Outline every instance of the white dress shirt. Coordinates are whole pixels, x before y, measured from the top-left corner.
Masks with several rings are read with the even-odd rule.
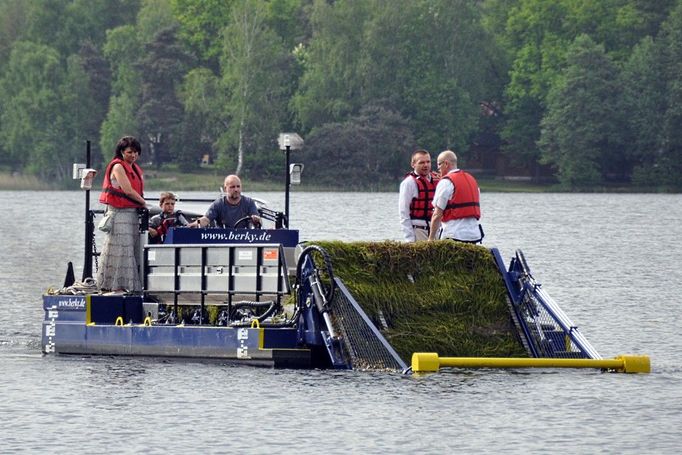
[[[412,220],[410,217],[410,205],[413,199],[414,198],[418,197],[418,187],[413,175],[409,175],[400,183],[398,207],[400,221],[400,225],[405,241],[410,242],[415,242],[416,238],[413,226],[417,226],[428,227],[428,223],[423,220]]]
[[[441,238],[447,238],[465,241],[478,241],[481,237],[478,220],[474,217],[468,217],[447,221],[442,221],[441,225],[442,227]],[[454,186],[449,178],[441,178],[436,188],[433,203],[434,206],[445,210],[448,201],[452,197],[454,190]],[[449,174],[460,171],[459,169],[454,169],[447,173]]]

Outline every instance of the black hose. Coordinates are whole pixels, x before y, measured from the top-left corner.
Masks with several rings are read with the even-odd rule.
[[[281,306],[275,301],[256,302],[254,301],[243,301],[233,304],[232,309],[229,315],[228,319],[232,320],[235,316],[236,311],[243,308],[258,309],[267,308],[265,312],[261,315],[255,318],[259,323],[263,321],[269,317],[277,311]],[[251,322],[245,323],[247,326]]]
[[[272,305],[260,316],[256,318],[259,322],[259,323],[263,321],[275,313],[279,306],[276,302],[272,302]]]
[[[233,310],[244,308],[253,308],[257,309],[268,308],[273,304],[273,301],[265,301],[261,302],[253,301],[240,301],[232,304]]]
[[[272,302],[272,303],[266,312],[262,315],[256,318],[258,321],[260,327],[268,328],[289,327],[294,326],[299,314],[298,306],[295,310],[291,318],[291,319],[278,323],[264,323],[263,321],[272,315],[279,307],[276,302]],[[247,322],[238,322],[230,324],[230,327],[251,327],[252,321]]]
[[[311,256],[311,260],[316,273],[319,275],[319,271],[311,255],[315,251],[319,252],[322,255],[327,275],[328,275],[330,283],[325,292],[324,296],[327,302],[331,302],[336,288],[331,260],[327,252],[322,247],[315,245],[310,245],[303,249],[298,259],[296,271],[296,285],[300,287],[302,278],[301,276],[304,263],[307,256]]]

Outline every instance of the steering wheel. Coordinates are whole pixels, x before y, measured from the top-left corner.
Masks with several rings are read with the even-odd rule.
[[[260,223],[255,223],[252,218],[250,214],[238,220],[237,221],[234,225],[234,229],[258,229],[262,226],[261,225]],[[244,226],[239,226],[242,225]]]

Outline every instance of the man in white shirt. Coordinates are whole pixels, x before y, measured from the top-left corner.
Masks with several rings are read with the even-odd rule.
[[[433,210],[432,201],[438,179],[436,175],[432,173],[430,155],[427,150],[417,150],[412,155],[411,162],[412,172],[408,173],[400,184],[399,197],[399,213],[401,228],[405,241],[410,242],[428,239],[429,225]]]
[[[480,215],[480,190],[476,181],[472,175],[457,168],[457,158],[454,152],[448,149],[438,155],[437,164],[441,175],[441,179],[437,186],[433,201],[434,209],[430,226],[429,240],[435,240],[442,223],[443,230],[440,238],[446,238],[468,243],[481,243],[483,236],[483,231],[479,223]]]

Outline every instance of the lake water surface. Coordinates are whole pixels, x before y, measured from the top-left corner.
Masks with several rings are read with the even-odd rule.
[[[42,356],[40,342],[42,317],[41,294],[49,287],[61,287],[68,259],[79,269],[83,258],[83,193],[74,192],[20,192],[0,192],[3,219],[0,239],[0,453],[415,453],[487,452],[526,453],[678,453],[682,442],[682,263],[682,195],[622,194],[482,194],[485,246],[498,246],[507,262],[516,249],[522,249],[535,276],[605,359],[630,352],[651,355],[653,372],[649,375],[606,374],[589,370],[452,370],[423,376],[358,372],[274,370],[214,363],[104,357]],[[291,226],[300,229],[301,240],[398,240],[397,193],[317,193],[291,194]],[[280,193],[253,193],[280,211],[285,203]],[[201,193],[187,193],[180,197],[199,197]]]

